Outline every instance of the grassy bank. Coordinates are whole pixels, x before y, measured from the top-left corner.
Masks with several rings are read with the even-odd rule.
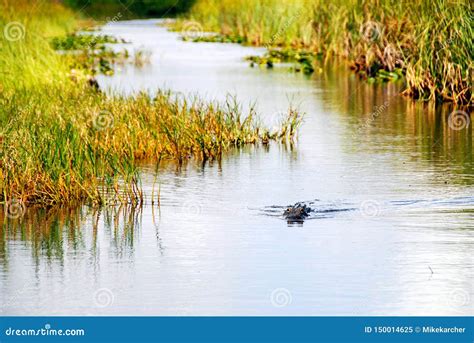
[[[293,110],[279,132],[270,133],[257,125],[254,112],[243,114],[235,102],[230,101],[226,104],[205,103],[197,99],[188,100],[176,98],[167,92],[158,92],[153,99],[144,94],[131,97],[108,97],[90,85],[86,76],[91,65],[80,60],[82,55],[57,53],[53,48],[69,43],[68,39],[53,39],[72,33],[79,25],[72,13],[58,4],[39,2],[33,7],[28,1],[0,3],[1,52],[0,57],[0,202],[12,210],[30,204],[49,205],[77,203],[83,201],[99,204],[109,201],[128,203],[137,203],[143,201],[138,171],[141,161],[158,161],[166,157],[183,164],[189,157],[200,160],[217,159],[228,149],[278,138],[292,136],[299,121],[299,115]],[[81,70],[71,70],[80,64]]]
[[[413,1],[377,0],[360,1],[350,0],[325,1],[321,0],[299,0],[289,1],[267,0],[198,0],[186,18],[201,23],[203,30],[218,32],[228,40],[273,48],[290,48],[295,51],[307,51],[327,62],[339,56],[348,61],[353,69],[362,76],[368,78],[389,76],[393,73],[404,76],[406,87],[405,94],[422,99],[434,99],[473,106],[472,77],[474,70],[474,45],[472,40],[474,22],[472,5],[466,0],[453,1],[443,0],[417,0]],[[196,36],[196,27],[184,21],[182,29],[191,28]]]

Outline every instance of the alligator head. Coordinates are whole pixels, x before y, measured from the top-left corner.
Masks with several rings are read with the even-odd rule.
[[[289,206],[285,209],[283,213],[283,217],[290,223],[295,222],[295,223],[302,222],[307,218],[312,210],[311,208],[303,204],[297,203],[295,205]]]

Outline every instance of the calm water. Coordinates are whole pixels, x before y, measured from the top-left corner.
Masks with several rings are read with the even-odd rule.
[[[161,189],[161,209],[146,206],[141,209],[111,208],[99,212],[86,207],[68,211],[28,211],[18,220],[7,219],[0,214],[0,305],[4,314],[127,315],[473,315],[474,179],[472,125],[454,131],[448,124],[449,108],[434,108],[398,97],[398,85],[373,86],[359,81],[342,68],[335,68],[310,77],[286,72],[286,67],[269,70],[249,67],[243,57],[263,50],[228,44],[186,43],[179,40],[177,35],[155,25],[155,21],[135,21],[108,24],[103,31],[129,40],[128,49],[143,49],[152,53],[150,64],[142,68],[124,66],[114,77],[100,77],[102,89],[123,94],[167,88],[179,94],[192,94],[211,100],[223,101],[228,94],[236,96],[245,109],[254,102],[266,125],[274,126],[292,103],[307,115],[295,145],[272,144],[268,147],[250,147],[229,153],[219,162],[202,165],[192,162],[179,170],[171,163],[163,166],[158,179]],[[279,215],[284,206],[299,201],[311,202],[316,211],[302,226],[288,225]],[[148,196],[152,193],[155,166],[144,166],[143,183]]]

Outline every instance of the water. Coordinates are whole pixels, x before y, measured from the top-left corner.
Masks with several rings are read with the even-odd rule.
[[[249,67],[242,57],[262,53],[262,49],[223,44],[181,42],[176,34],[157,26],[155,20],[109,23],[103,31],[129,40],[128,49],[143,49],[151,52],[151,64],[141,68],[125,65],[114,77],[99,77],[100,86],[110,92],[129,94],[143,90],[153,93],[158,87],[167,88],[178,94],[193,94],[209,100],[223,101],[228,94],[236,96],[245,109],[254,104],[267,125],[274,126],[292,103],[307,114],[296,144],[290,145],[273,143],[266,147],[249,147],[229,153],[220,161],[202,165],[193,161],[179,170],[173,163],[163,165],[158,179],[161,189],[161,207],[91,209],[27,211],[19,220],[1,218],[0,271],[1,308],[4,314],[17,315],[423,315],[473,315],[474,173],[471,125],[460,130],[452,130],[447,119],[451,109],[410,102],[398,95],[399,85],[369,85],[359,81],[342,67],[334,67],[312,76],[289,73],[285,67],[269,70]],[[280,215],[286,205],[303,201],[317,209],[303,225],[289,225]],[[143,167],[143,184],[149,199],[153,189],[154,165]]]

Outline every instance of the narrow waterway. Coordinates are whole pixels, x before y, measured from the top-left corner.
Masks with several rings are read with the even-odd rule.
[[[179,170],[173,163],[162,164],[157,181],[161,196],[161,208],[148,205],[140,209],[115,208],[98,211],[85,207],[72,211],[29,211],[18,220],[4,218],[0,246],[0,304],[4,314],[15,315],[95,315],[99,314],[118,315],[473,315],[474,231],[474,198],[473,125],[456,126],[448,121],[450,108],[411,102],[398,95],[400,84],[370,85],[348,73],[344,66],[329,68],[310,76],[288,72],[286,67],[268,69],[250,68],[244,57],[264,50],[231,44],[182,42],[177,33],[167,31],[153,20],[108,23],[102,31],[132,42],[115,48],[150,52],[150,64],[140,67],[124,64],[113,77],[100,76],[100,87],[110,93],[127,94],[143,91],[153,94],[160,87],[176,93],[220,102],[233,95],[244,109],[254,105],[266,125],[275,126],[291,104],[306,114],[296,143],[253,147],[231,152],[220,161],[203,165],[191,161]],[[289,225],[279,215],[283,206],[300,201],[309,201],[316,211],[302,226]],[[155,166],[143,167],[142,182],[147,195],[151,196],[155,175]]]

